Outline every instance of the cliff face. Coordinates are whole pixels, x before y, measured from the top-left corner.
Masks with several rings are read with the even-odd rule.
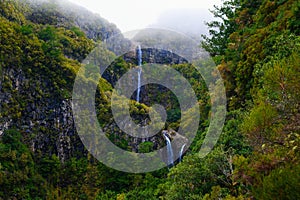
[[[28,8],[24,15],[27,20],[36,24],[47,25],[52,25],[56,27],[61,27],[72,30],[76,32],[83,32],[86,37],[96,42],[107,40],[109,38],[114,37],[115,43],[121,46],[114,46],[113,51],[111,48],[110,50],[117,54],[122,50],[122,45],[126,45],[131,42],[124,38],[120,30],[112,23],[103,18],[98,14],[93,13],[85,8],[78,6],[68,1],[50,0],[26,0],[24,1]]]
[[[71,107],[71,101],[57,96],[57,91],[54,89],[50,80],[45,77],[41,77],[37,79],[29,78],[27,74],[21,69],[4,68],[2,72],[2,76],[4,79],[0,84],[1,88],[0,93],[1,115],[0,128],[0,135],[2,135],[5,130],[15,128],[23,133],[25,143],[29,144],[33,152],[42,152],[43,154],[50,155],[55,154],[63,161],[80,152],[81,156],[84,153],[83,146],[75,132]]]
[[[99,42],[117,34],[116,40],[123,41],[119,43],[127,46],[127,42],[116,27],[100,17],[91,13],[84,9],[64,2],[52,1],[32,1],[1,1],[0,24],[0,32],[1,36],[0,45],[0,117],[0,136],[10,129],[16,129],[22,133],[24,142],[29,146],[34,153],[50,156],[57,155],[61,161],[65,161],[72,157],[79,157],[86,156],[87,152],[76,132],[72,111],[72,102],[71,97],[74,81],[81,62],[91,51],[96,46],[95,41]],[[113,120],[110,114],[106,116],[99,116],[100,122],[112,141],[124,149],[136,152],[145,152],[153,149],[157,149],[164,145],[164,140],[162,135],[144,139],[131,138],[121,131]],[[110,105],[109,101],[111,88],[121,75],[136,64],[136,52],[131,52],[118,59],[104,75],[107,81],[101,80],[106,85],[104,89],[99,88],[98,111],[101,112],[101,107],[107,109]],[[143,49],[143,61],[147,63],[170,64],[186,63],[188,61],[169,51],[152,49]],[[132,116],[136,123],[143,125],[149,124],[149,117],[147,113],[147,106],[133,105],[132,110]],[[150,97],[146,95],[151,88],[142,88],[142,99],[146,105],[151,106],[151,102],[158,97],[161,91],[168,93],[163,87]],[[111,56],[115,54],[106,49],[98,51]],[[169,109],[171,102],[165,102],[164,106]],[[115,53],[123,47],[114,47]],[[148,143],[148,148],[143,144]],[[125,118],[123,123],[127,123]]]
[[[143,48],[142,51],[142,61],[145,63],[167,64],[169,65],[172,64],[177,64],[188,63],[188,61],[182,57],[178,55],[167,50],[161,49],[147,48]],[[129,52],[123,56],[124,60],[126,61],[137,65],[137,53],[135,52]]]
[[[87,37],[96,41],[99,40],[104,40],[110,37],[121,33],[119,29],[113,24],[108,21],[97,14],[95,14],[82,7],[76,5],[68,1],[50,0],[25,0],[25,4],[27,4],[29,8],[25,15],[26,19],[34,23],[39,24],[48,24],[53,25],[59,27],[64,27],[68,28],[77,27],[85,33]]]
[[[71,103],[71,92],[76,73],[80,66],[80,62],[95,46],[93,40],[103,39],[119,32],[117,28],[101,18],[81,8],[73,6],[77,14],[68,12],[64,4],[51,1],[40,1],[36,4],[32,1],[0,1],[0,16],[0,54],[0,137],[7,129],[16,129],[22,133],[24,142],[36,153],[47,155],[55,154],[63,161],[73,156],[84,156],[86,152],[75,130],[72,114]],[[93,23],[101,25],[101,29],[93,29],[89,27],[97,27],[79,19],[85,16],[93,17]],[[91,39],[87,38],[80,27],[85,26],[84,30]],[[80,24],[76,24],[75,18],[80,20]]]
[[[16,70],[17,69],[5,68],[2,74],[5,80],[0,82],[0,99],[1,109],[0,136],[8,129],[16,128],[21,132],[24,137],[24,142],[29,145],[34,153],[42,153],[42,155],[57,155],[62,162],[68,160],[69,158],[78,156],[80,157],[85,156],[87,152],[76,132],[72,111],[72,103],[71,99],[62,97],[57,95],[57,91],[54,89],[50,80],[45,77],[41,77],[36,80],[28,78],[28,74],[24,73],[22,69]],[[154,144],[153,148],[157,148],[161,145],[163,145],[163,141],[161,137],[155,137],[143,139],[132,138],[121,131],[113,121],[103,126],[104,132],[111,133],[110,139],[118,145],[126,149],[136,152],[140,151],[140,144],[150,141]],[[149,120],[142,115],[135,114],[135,119],[145,126]],[[124,118],[124,123],[130,125]]]

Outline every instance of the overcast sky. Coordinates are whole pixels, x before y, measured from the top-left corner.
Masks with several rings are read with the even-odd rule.
[[[139,29],[145,28],[153,24],[160,24],[156,21],[167,12],[170,10],[177,10],[177,12],[181,12],[181,9],[185,11],[191,9],[196,10],[198,9],[203,11],[204,10],[212,9],[214,5],[219,5],[223,2],[220,0],[69,0],[83,6],[92,11],[100,14],[104,18],[117,25],[118,28],[123,32]],[[184,16],[186,13],[178,13],[180,16]],[[199,21],[203,21],[203,19],[199,19]]]

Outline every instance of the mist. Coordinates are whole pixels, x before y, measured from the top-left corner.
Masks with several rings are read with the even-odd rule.
[[[208,9],[200,8],[198,9],[174,9],[166,11],[159,16],[157,22],[153,24],[150,25],[150,27],[171,29],[188,35],[194,38],[195,39],[200,40],[201,36],[201,34],[203,34],[207,35],[208,33],[208,29],[205,23],[214,20],[214,18],[212,14]]]

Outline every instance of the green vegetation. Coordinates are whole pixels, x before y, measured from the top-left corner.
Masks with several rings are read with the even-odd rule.
[[[300,3],[295,0],[282,0],[278,1],[264,0],[230,0],[224,1],[222,6],[216,7],[213,13],[220,20],[208,23],[211,36],[205,36],[202,45],[213,57],[225,81],[227,95],[228,111],[222,134],[216,146],[208,156],[202,158],[198,153],[209,124],[210,107],[207,89],[199,73],[189,64],[179,64],[171,66],[182,73],[191,84],[198,98],[201,114],[200,126],[196,138],[180,163],[170,169],[165,168],[152,173],[132,174],[121,172],[111,169],[100,163],[87,152],[76,134],[70,118],[66,113],[71,111],[64,103],[70,101],[75,77],[82,62],[96,45],[101,45],[105,37],[104,28],[108,36],[118,31],[106,21],[95,15],[90,23],[75,24],[76,15],[58,6],[56,1],[45,3],[36,8],[28,2],[3,0],[0,5],[0,131],[5,130],[0,137],[0,199],[116,199],[120,200],[135,199],[164,199],[168,200],[197,199],[211,200],[216,199],[236,200],[245,199],[300,199],[300,81]],[[106,128],[108,138],[123,149],[132,150],[133,144],[113,122],[110,107],[110,100],[112,89],[116,81],[135,64],[126,62],[121,58],[117,58],[108,68],[100,81],[96,94],[97,114],[101,126]],[[181,113],[175,96],[164,88],[156,89],[153,85],[145,88],[152,91],[146,104],[140,104],[131,100],[130,112],[134,121],[141,123],[148,119],[149,107],[153,103],[162,103],[167,110],[168,117],[166,127],[176,130],[180,123]],[[139,152],[144,153],[151,151],[163,141],[146,141],[136,145]],[[106,63],[116,56],[105,48],[92,52],[96,55],[107,55]],[[86,11],[79,19],[93,15]],[[93,68],[98,61],[91,63],[85,69]],[[161,101],[167,96],[169,101]],[[89,76],[87,69],[84,75]],[[82,79],[87,82],[92,80]],[[125,103],[120,101],[118,105]]]

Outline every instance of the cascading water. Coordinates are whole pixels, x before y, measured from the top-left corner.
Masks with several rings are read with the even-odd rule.
[[[139,102],[140,102],[140,94],[141,82],[141,78],[142,70],[140,66],[138,68],[138,83],[137,96],[136,101]]]
[[[165,133],[163,134],[166,140],[167,144],[167,153],[168,161],[167,159],[168,163],[168,166],[173,166],[173,150],[171,144],[171,142],[167,135]]]
[[[183,146],[181,148],[179,156],[179,162],[183,161],[182,160],[183,153],[185,145],[184,143]]]
[[[138,45],[138,66],[141,66],[142,64],[142,52],[141,47],[142,46]]]
[[[141,83],[142,67],[141,69],[142,63],[142,52],[141,47],[142,46],[138,45],[138,59],[137,57],[138,61],[138,83],[137,94],[136,101],[139,102],[140,100],[140,93]]]

